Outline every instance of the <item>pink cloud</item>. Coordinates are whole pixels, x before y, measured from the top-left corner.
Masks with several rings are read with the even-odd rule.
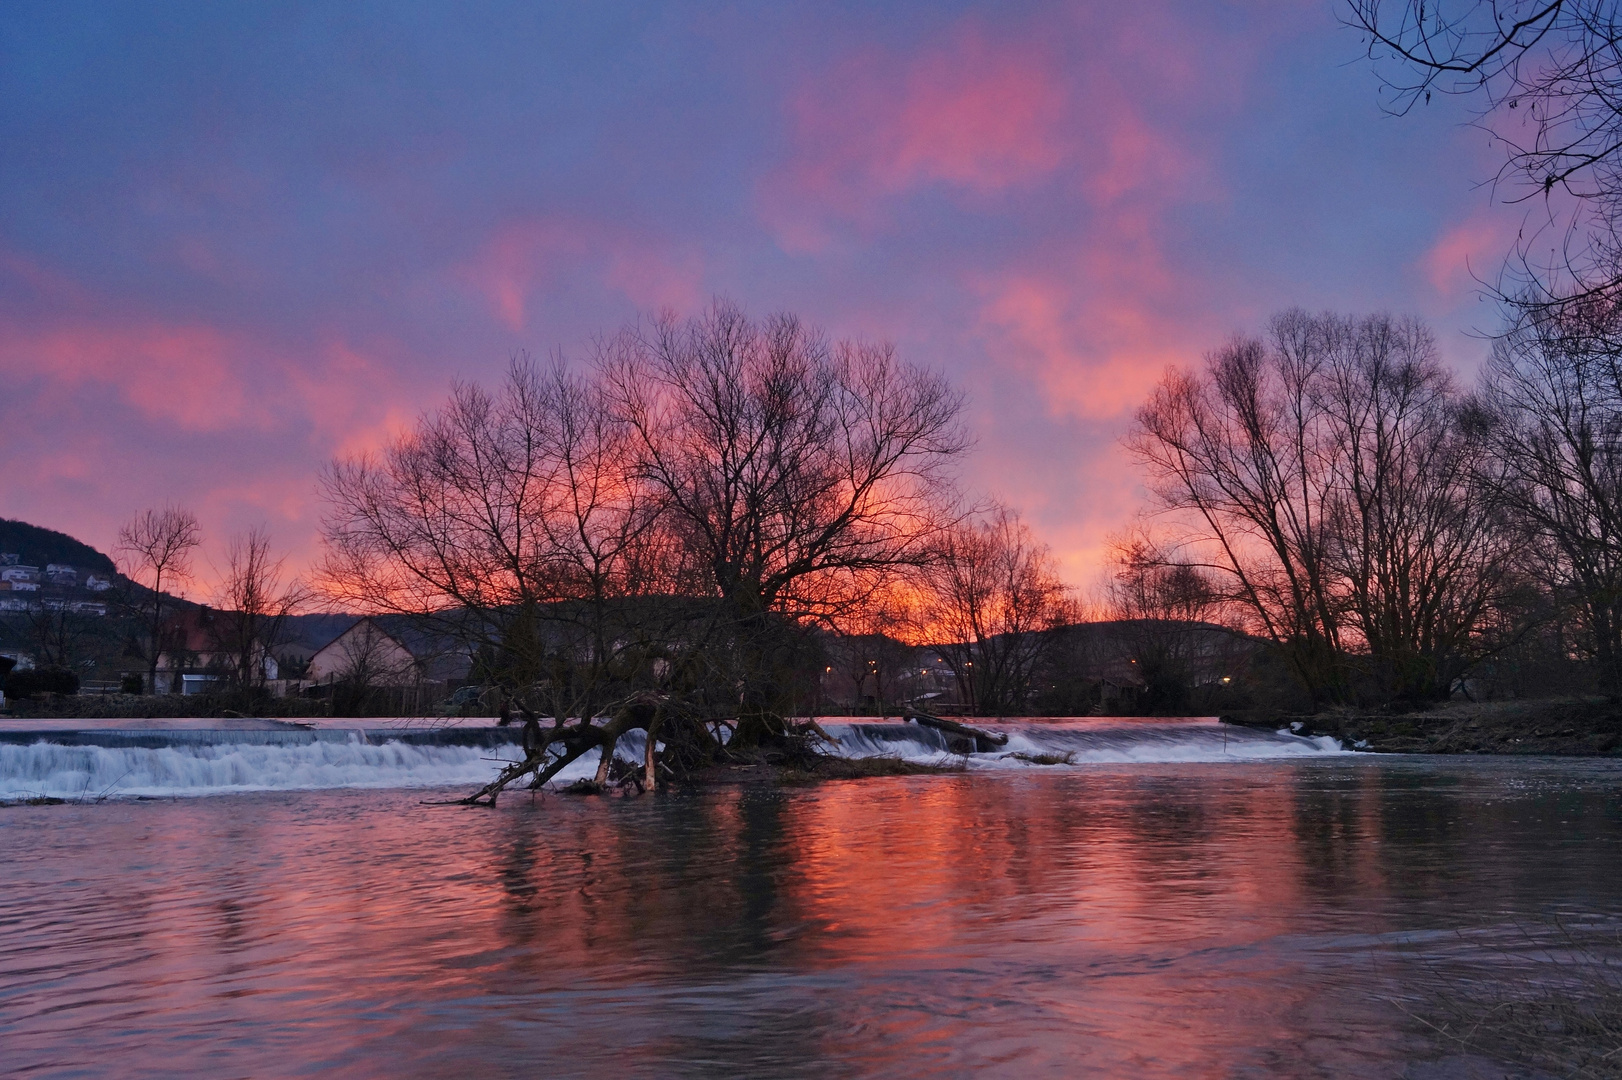
[[[1426,279],[1435,291],[1444,297],[1457,298],[1478,288],[1482,279],[1490,280],[1514,240],[1516,224],[1511,215],[1488,213],[1484,211],[1445,229],[1420,260]]]
[[[1006,204],[993,198],[1049,184],[1098,208],[1156,189],[1164,198],[1206,193],[1210,178],[1198,155],[1148,121],[1144,110],[1171,92],[1180,98],[1201,67],[1195,42],[1172,34],[1151,51],[1143,49],[1131,20],[1087,17],[1079,25],[999,26],[995,37],[975,18],[966,18],[911,55],[866,47],[797,88],[786,105],[791,144],[787,158],[764,178],[756,195],[761,214],[785,249],[813,253],[827,247],[837,226],[854,225],[870,231],[883,223],[890,201],[929,187],[939,187],[967,205],[1003,209]],[[1235,96],[1230,80],[1213,79],[1206,91],[1225,102]],[[1121,62],[1122,49],[1134,54],[1130,62]]]
[[[632,229],[562,218],[530,218],[509,222],[498,229],[472,259],[460,266],[459,277],[482,293],[500,320],[515,332],[527,329],[531,301],[567,276],[587,275],[621,294],[641,310],[668,306],[689,311],[703,299],[704,266],[700,257],[692,250],[678,250]]]
[[[860,221],[871,215],[873,201],[921,186],[936,184],[982,196],[1038,182],[1051,175],[1074,150],[1066,122],[1070,94],[1053,55],[1031,42],[994,41],[972,20],[913,57],[900,56],[875,48],[865,49],[799,89],[788,104],[793,150],[789,160],[768,176],[759,194],[764,214],[789,246],[814,250],[824,244],[820,215]]]
[[[1015,277],[990,283],[980,313],[981,331],[990,355],[1035,379],[1043,390],[1050,413],[1096,419],[1119,419],[1140,404],[1167,365],[1187,362],[1198,355],[1198,347],[1185,328],[1163,322],[1152,309],[1117,295],[1096,296],[1076,287],[1075,283],[1031,277]]]
[[[207,326],[146,322],[124,325],[74,324],[36,332],[0,332],[0,369],[14,377],[38,377],[65,389],[97,382],[115,387],[130,404],[148,418],[168,421],[191,431],[215,431],[244,424],[262,425],[265,413],[251,402],[237,369],[251,362],[249,343]]]

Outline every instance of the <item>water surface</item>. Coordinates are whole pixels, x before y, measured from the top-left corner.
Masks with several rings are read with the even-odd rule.
[[[1457,1052],[1418,1024],[1436,969],[1480,981],[1541,979],[1549,926],[1613,931],[1622,916],[1622,763],[1306,755],[1272,760],[1115,763],[612,799],[510,796],[495,811],[424,806],[420,790],[299,790],[0,810],[0,1071],[29,1076],[916,1076],[1522,1076],[1522,1072]]]

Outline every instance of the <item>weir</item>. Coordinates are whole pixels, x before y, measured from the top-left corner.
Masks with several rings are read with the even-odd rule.
[[[1304,738],[1285,731],[1273,732],[1221,724],[1213,718],[1081,718],[1053,720],[1018,718],[1003,721],[975,720],[975,728],[1008,736],[1005,746],[988,746],[980,739],[978,752],[966,755],[972,768],[1029,767],[1032,759],[1074,765],[1150,762],[1215,762],[1307,757],[1345,753],[1338,741],[1330,738]],[[853,722],[823,720],[821,727],[839,741],[839,752],[854,757],[889,755],[921,761],[961,751],[966,740],[955,732],[909,722]]]
[[[521,729],[481,723],[444,724],[434,721],[344,721],[383,726],[337,726],[332,720],[309,726],[245,720],[228,727],[203,727],[200,722],[124,721],[125,726],[32,725],[16,721],[0,721],[0,800],[55,798],[161,797],[328,788],[475,787],[488,782],[504,763],[519,758]],[[1345,753],[1335,740],[1219,725],[1214,719],[1111,719],[976,721],[981,731],[1007,737],[1006,745],[977,740],[978,752],[964,753],[965,738],[953,730],[902,721],[825,719],[820,724],[833,740],[827,752],[852,758],[893,757],[922,762],[964,760],[972,771],[1187,762],[1233,762],[1304,758]],[[563,784],[595,774],[598,756],[594,750],[570,765],[554,781]],[[617,756],[640,763],[646,734],[632,730],[618,742]]]

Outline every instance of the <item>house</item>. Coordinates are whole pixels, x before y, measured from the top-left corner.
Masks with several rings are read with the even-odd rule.
[[[165,649],[159,656],[153,693],[206,693],[212,684],[235,674],[234,668],[242,661],[234,643],[236,613],[202,607],[180,611],[166,622],[163,634]],[[262,642],[255,640],[251,648],[251,662],[266,682],[280,677],[276,658],[267,651]]]
[[[76,587],[78,583],[78,571],[76,567],[66,564],[50,563],[45,570],[45,579],[52,585],[64,587]]]
[[[18,583],[38,585],[41,579],[41,573],[39,567],[17,564],[11,564],[4,566],[0,566],[0,582],[9,582],[15,587]]]
[[[309,657],[306,682],[324,686],[351,680],[375,687],[406,687],[464,679],[472,666],[467,648],[451,637],[428,630],[415,621],[397,616],[368,616],[352,625]]]

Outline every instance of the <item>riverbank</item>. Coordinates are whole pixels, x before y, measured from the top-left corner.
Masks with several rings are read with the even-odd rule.
[[[1221,718],[1228,724],[1273,730],[1288,728],[1301,735],[1328,736],[1341,740],[1348,748],[1380,753],[1549,755],[1572,756],[1622,756],[1622,705],[1596,697],[1482,702],[1457,701],[1441,703],[1431,709],[1384,712],[1343,708],[1307,715],[1232,715]]]

